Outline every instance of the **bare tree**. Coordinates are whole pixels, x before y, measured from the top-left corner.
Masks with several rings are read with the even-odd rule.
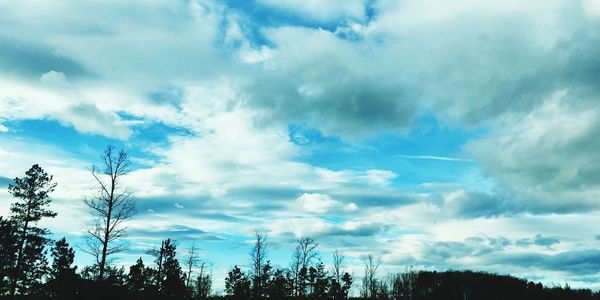
[[[200,269],[199,274],[196,281],[196,290],[195,288],[196,297],[200,299],[206,299],[210,293],[212,285],[212,264],[202,259],[199,264]],[[208,272],[206,268],[211,268]]]
[[[334,277],[337,281],[338,283],[340,282],[344,272],[344,268],[346,267],[345,262],[345,257],[342,252],[341,252],[337,250],[333,252],[333,263],[331,271]]]
[[[114,146],[108,145],[101,157],[102,163],[102,169],[95,166],[92,167],[91,172],[98,186],[98,193],[93,197],[84,199],[85,204],[90,208],[95,216],[95,222],[88,232],[87,249],[84,250],[95,257],[99,269],[98,280],[102,281],[109,256],[124,250],[125,245],[118,242],[126,236],[126,227],[124,222],[128,220],[133,216],[135,208],[135,202],[133,197],[122,186],[121,178],[129,172],[130,163],[126,152],[122,149],[117,153]]]
[[[377,271],[380,266],[382,262],[381,257],[377,258],[376,259],[373,255],[369,255],[364,258],[365,274],[363,280],[363,284],[361,292],[363,298],[368,299],[375,297],[377,293],[377,279],[376,277]]]
[[[253,271],[252,276],[253,292],[255,296],[259,298],[262,294],[266,284],[266,282],[263,282],[265,278],[263,272],[266,270],[262,269],[267,261],[267,240],[266,236],[258,232],[255,232],[255,243],[250,253],[251,259],[251,266]]]
[[[190,285],[192,271],[192,268],[198,265],[200,261],[199,255],[198,254],[197,249],[195,246],[195,241],[189,249],[188,247],[187,255],[185,259],[188,269],[186,283],[186,285],[189,289]],[[203,272],[204,262],[202,262],[202,270]]]
[[[303,294],[303,281],[301,277],[301,273],[303,269],[307,269],[316,258],[318,258],[318,253],[316,249],[318,244],[314,239],[307,237],[299,238],[292,258],[291,270],[294,275],[294,292],[296,297]]]

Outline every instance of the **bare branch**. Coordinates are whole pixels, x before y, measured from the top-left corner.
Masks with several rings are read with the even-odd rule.
[[[103,280],[104,271],[106,266],[109,261],[109,256],[122,251],[126,249],[126,244],[117,242],[126,236],[126,228],[123,224],[132,217],[135,211],[135,200],[120,184],[120,177],[128,173],[130,164],[127,153],[122,150],[115,154],[115,147],[109,144],[101,157],[104,167],[104,173],[98,172],[98,168],[94,166],[91,169],[92,175],[98,185],[98,194],[92,199],[85,198],[84,202],[92,211],[98,220],[93,224],[93,228],[88,231],[89,237],[86,252],[96,257],[99,268],[99,280]]]

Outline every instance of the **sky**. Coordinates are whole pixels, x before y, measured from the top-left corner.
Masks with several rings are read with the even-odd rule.
[[[37,162],[59,183],[51,198],[58,217],[41,222],[58,238],[65,236],[77,249],[77,265],[91,264],[92,258],[79,249],[93,216],[82,201],[96,190],[90,170],[109,143],[128,151],[133,167],[122,183],[137,199],[137,214],[128,224],[128,249],[115,257],[114,265],[130,265],[148,249],[159,246],[162,239],[177,239],[181,256],[193,242],[201,249],[201,256],[212,263],[216,290],[222,289],[226,273],[234,264],[247,266],[254,232],[268,236],[270,260],[278,267],[287,267],[297,238],[310,236],[318,242],[322,260],[329,265],[332,251],[341,250],[348,258],[348,269],[360,277],[363,257],[369,254],[382,257],[382,273],[415,270],[471,269],[512,275],[546,283],[600,289],[600,99],[600,0],[454,0],[269,0],[0,1],[0,185],[5,187]],[[0,189],[0,215],[7,215],[13,199],[6,188]]]

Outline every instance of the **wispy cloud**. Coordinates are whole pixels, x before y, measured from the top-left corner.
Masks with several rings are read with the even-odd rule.
[[[466,159],[450,157],[439,156],[423,155],[398,155],[399,157],[407,159],[431,160],[447,161],[466,162],[473,162],[473,160],[471,159]]]

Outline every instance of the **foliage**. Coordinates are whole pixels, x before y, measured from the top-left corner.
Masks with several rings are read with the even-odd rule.
[[[244,300],[250,298],[250,280],[241,270],[238,266],[234,266],[234,267],[228,274],[225,280],[225,290],[230,299],[239,300]]]
[[[47,271],[47,262],[45,248],[48,241],[45,237],[49,232],[47,229],[34,226],[43,218],[54,218],[57,214],[47,208],[51,201],[48,195],[56,188],[56,183],[52,182],[53,177],[47,173],[38,165],[34,164],[26,173],[25,177],[14,179],[14,184],[9,184],[8,191],[18,200],[10,206],[11,220],[16,228],[16,240],[17,244],[14,265],[10,273],[10,291],[11,295],[33,292],[40,288],[44,276]]]
[[[50,273],[50,279],[47,284],[50,296],[61,298],[69,298],[74,296],[77,292],[76,287],[79,283],[79,278],[76,272],[77,267],[72,265],[74,261],[75,255],[74,249],[70,247],[65,238],[63,238],[56,242],[51,250],[51,254],[53,261]]]

